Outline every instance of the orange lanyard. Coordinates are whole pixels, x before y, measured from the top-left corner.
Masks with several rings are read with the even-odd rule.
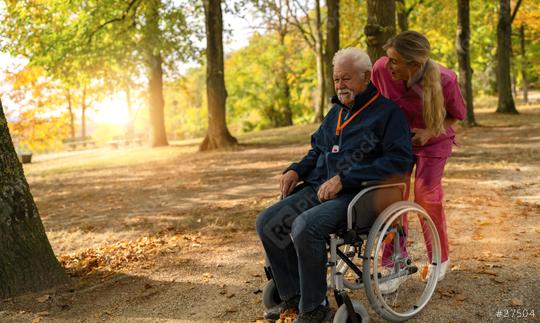
[[[338,118],[338,122],[336,128],[336,136],[339,136],[344,128],[362,111],[370,105],[374,100],[378,98],[379,94],[380,93],[376,93],[369,101],[350,117],[345,123],[341,124],[341,118],[343,110],[343,108],[340,109],[340,112]]]

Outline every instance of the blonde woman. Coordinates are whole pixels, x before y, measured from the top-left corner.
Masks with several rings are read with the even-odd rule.
[[[442,280],[449,266],[449,257],[448,238],[443,203],[443,194],[441,182],[446,161],[451,154],[455,134],[451,126],[458,120],[463,120],[466,110],[455,73],[440,65],[430,58],[430,43],[423,34],[413,31],[405,31],[388,40],[384,47],[387,56],[379,59],[374,65],[372,73],[372,81],[381,93],[398,104],[404,113],[412,133],[413,151],[415,159],[415,178],[414,191],[415,201],[424,207],[432,218],[436,226],[440,237],[442,250],[442,263],[439,280]]]

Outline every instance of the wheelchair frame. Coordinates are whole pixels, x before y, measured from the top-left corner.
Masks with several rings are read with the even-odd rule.
[[[335,233],[330,235],[329,244],[329,251],[330,255],[328,263],[331,273],[328,284],[328,289],[333,289],[336,302],[339,308],[344,303],[347,309],[348,315],[352,323],[361,323],[357,319],[354,307],[345,289],[344,282],[344,273],[337,269],[338,263],[337,256],[362,279],[364,273],[349,258],[350,255],[345,254],[337,247],[346,243],[345,239],[340,237]],[[353,230],[353,224],[354,208],[357,202],[365,195],[369,192],[379,189],[390,188],[397,188],[401,189],[403,201],[406,197],[406,183],[402,182],[389,184],[379,184],[372,182],[365,182],[362,186],[366,187],[357,194],[351,201],[348,206],[347,217],[347,229],[346,234]],[[347,241],[357,243],[360,250],[364,241],[367,241],[367,235],[358,234],[359,241]],[[362,283],[359,288],[362,288],[364,284]]]
[[[438,277],[440,266],[436,266],[440,263],[440,243],[437,231],[432,221],[422,207],[415,203],[405,201],[406,187],[406,182],[383,183],[379,182],[364,182],[364,188],[351,201],[348,206],[347,217],[347,229],[343,235],[331,234],[327,240],[327,249],[329,253],[327,267],[330,267],[330,274],[327,278],[328,289],[332,289],[339,309],[345,304],[347,319],[354,323],[360,323],[357,316],[361,316],[361,322],[366,322],[368,318],[368,313],[361,303],[357,302],[353,304],[345,288],[354,289],[364,288],[372,306],[380,315],[391,321],[403,321],[409,319],[423,309],[431,297],[436,286],[438,279],[430,279],[427,286],[428,294],[422,294],[421,301],[423,305],[416,307],[414,314],[401,316],[392,314],[385,314],[384,304],[377,304],[375,293],[380,293],[379,287],[374,291],[367,287],[364,278],[366,266],[365,262],[372,259],[371,254],[378,228],[390,227],[383,222],[384,218],[375,221],[370,230],[369,235],[355,232],[353,227],[354,209],[358,201],[369,192],[379,189],[392,188],[400,188],[402,195],[402,200],[391,204],[381,213],[376,216],[380,217],[384,216],[394,218],[395,211],[405,213],[409,211],[422,212],[427,218],[423,219],[429,221],[428,225],[435,241],[431,241],[434,245],[431,264],[434,268],[433,276]],[[348,284],[344,277],[345,273],[350,269],[363,281],[358,284]],[[377,284],[399,277],[403,273],[398,273],[379,279],[379,277],[366,277],[369,283],[372,278]],[[364,272],[351,260],[356,254],[361,258]],[[265,268],[267,278],[273,283],[273,276],[267,261]],[[399,232],[393,242],[399,251]],[[344,252],[338,248],[345,245],[353,250]],[[370,254],[362,253],[362,245],[366,242],[365,248]],[[395,263],[396,273],[400,264]]]

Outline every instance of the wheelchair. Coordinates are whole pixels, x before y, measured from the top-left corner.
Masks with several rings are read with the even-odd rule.
[[[348,291],[364,289],[372,309],[386,320],[394,322],[401,322],[412,318],[425,308],[436,288],[441,264],[441,250],[439,237],[435,226],[429,215],[420,205],[406,200],[406,180],[389,182],[366,182],[362,184],[363,189],[353,198],[348,207],[346,230],[332,234],[327,239],[328,260],[327,265],[327,289],[332,290],[338,307],[333,319],[334,323],[358,322],[369,322],[368,310],[358,301],[353,300],[348,296]],[[268,262],[264,270],[268,279],[262,293],[264,307],[270,308],[281,302]],[[371,216],[376,218],[371,227],[359,227],[357,219],[364,216]]]

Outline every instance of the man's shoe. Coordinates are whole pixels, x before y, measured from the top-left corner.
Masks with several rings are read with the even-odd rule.
[[[263,316],[266,321],[274,322],[280,318],[281,313],[290,310],[294,310],[298,311],[300,296],[297,295],[288,300],[285,300],[275,306],[270,308],[265,311]]]
[[[313,310],[309,312],[304,312],[300,313],[296,320],[293,321],[293,323],[321,323],[327,321],[331,319],[331,312],[329,307],[324,305],[319,305],[318,307]]]

